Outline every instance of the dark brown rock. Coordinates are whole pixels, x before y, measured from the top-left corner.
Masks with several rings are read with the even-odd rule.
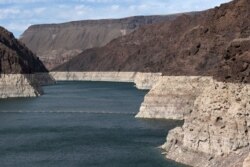
[[[14,38],[13,34],[2,27],[0,27],[0,74],[9,74],[24,73],[29,74],[27,73],[43,72],[47,72],[47,70],[39,59],[39,58],[34,55],[27,47],[16,39]]]
[[[217,76],[222,80],[230,82],[234,81],[248,83],[250,82],[250,70],[249,66],[250,62],[250,38],[240,38],[233,40],[229,45],[224,54],[224,59],[221,63],[219,67],[222,70],[218,71],[224,73],[218,73]]]
[[[70,61],[54,69],[57,71],[129,71],[162,72],[166,75],[213,75],[220,79],[231,78],[233,77],[225,74],[230,71],[236,75],[233,69],[242,70],[246,73],[248,66],[248,54],[249,44],[246,40],[250,35],[250,5],[249,0],[236,0],[231,2],[195,15],[181,15],[175,20],[143,27],[128,35],[114,40],[104,47],[91,49],[85,51]],[[237,56],[236,61],[242,62],[235,66],[226,59],[232,60],[234,50],[241,55]],[[229,46],[241,38],[245,39],[233,48]],[[222,68],[224,61],[228,62]],[[230,54],[225,54],[228,49]],[[244,81],[249,80],[244,77]]]
[[[179,15],[157,16],[139,16],[120,19],[93,20],[80,21],[76,21],[67,23],[58,24],[36,25],[30,27],[25,31],[21,37],[21,41],[23,41],[45,64],[49,69],[53,68],[66,62],[73,57],[77,55],[83,51],[90,48],[97,47],[102,47],[115,38],[129,34],[138,28],[147,25],[175,19]]]

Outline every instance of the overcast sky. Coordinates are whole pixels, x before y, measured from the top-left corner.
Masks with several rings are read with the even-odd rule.
[[[118,18],[137,15],[150,15],[169,14],[182,12],[197,11],[203,10],[217,6],[218,6],[222,3],[228,2],[231,0],[0,0],[0,25],[6,28],[14,33],[17,38],[26,28],[31,25],[35,24],[54,23],[58,23],[76,20],[94,19],[113,18]]]

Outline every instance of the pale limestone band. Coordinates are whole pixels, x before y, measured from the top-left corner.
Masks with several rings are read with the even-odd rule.
[[[250,85],[246,84],[228,83],[218,82],[211,77],[163,76],[159,73],[120,72],[53,72],[49,74],[35,74],[29,75],[15,74],[1,75],[0,82],[0,88],[1,90],[0,97],[4,98],[9,97],[30,97],[39,96],[42,92],[39,84],[52,84],[54,80],[61,81],[101,81],[124,82],[134,82],[137,88],[142,89],[151,89],[146,96],[136,117],[147,118],[157,118],[185,120],[183,126],[175,128],[169,132],[166,143],[162,147],[165,151],[167,158],[183,163],[198,167],[203,166],[240,166],[249,167],[249,155],[250,134],[248,130],[250,126]]]

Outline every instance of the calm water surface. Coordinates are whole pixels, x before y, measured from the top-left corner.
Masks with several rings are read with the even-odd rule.
[[[164,143],[168,131],[182,122],[166,121],[142,120],[133,118],[139,110],[140,104],[143,100],[144,95],[148,92],[137,90],[132,84],[124,83],[84,82],[60,82],[56,85],[48,86],[44,87],[45,95],[38,98],[27,98],[0,100],[0,167],[184,167],[182,165],[166,160],[157,147]]]

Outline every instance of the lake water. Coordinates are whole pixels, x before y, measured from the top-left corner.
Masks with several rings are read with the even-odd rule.
[[[137,90],[132,84],[125,83],[91,82],[59,82],[58,84],[44,87],[45,94],[37,98],[27,98],[0,100],[0,167],[182,167],[184,166],[171,161],[166,160],[157,147],[164,143],[168,131],[182,122],[159,120],[149,120],[135,119],[134,116],[138,111],[146,91]]]

